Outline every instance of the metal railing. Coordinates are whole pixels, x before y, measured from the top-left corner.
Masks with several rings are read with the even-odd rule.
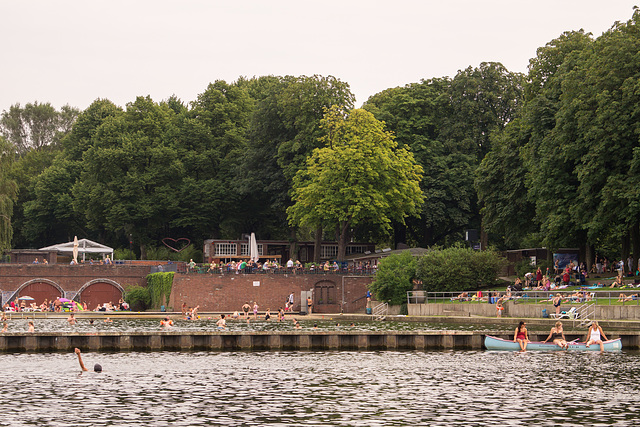
[[[500,297],[505,301],[511,300],[517,303],[534,303],[551,302],[558,292],[562,295],[562,304],[592,303],[596,305],[603,305],[640,306],[640,290],[598,291],[589,290],[583,291],[583,297],[572,296],[577,292],[565,291],[556,292],[552,291],[513,291],[509,297],[504,291],[482,291],[482,298],[477,298],[477,291],[461,292],[441,292],[407,291],[407,304],[441,303],[462,304],[475,303],[488,303],[495,304]]]
[[[372,313],[374,320],[384,320],[388,314],[388,303],[381,303],[373,308]]]

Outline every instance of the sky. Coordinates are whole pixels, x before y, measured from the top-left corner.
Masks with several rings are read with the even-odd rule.
[[[286,75],[332,75],[349,84],[359,107],[372,95],[385,89],[435,77],[454,76],[460,70],[489,61],[501,62],[511,71],[524,73],[536,50],[566,31],[583,29],[597,37],[618,21],[625,22],[631,18],[636,0],[538,0],[534,1],[506,0],[244,0],[175,0],[0,0],[0,38],[2,42],[0,70],[0,112],[17,103],[50,102],[56,109],[66,104],[84,110],[97,98],[106,98],[123,107],[137,97],[149,95],[157,102],[174,95],[186,102],[194,101],[215,80],[235,81],[239,76]]]

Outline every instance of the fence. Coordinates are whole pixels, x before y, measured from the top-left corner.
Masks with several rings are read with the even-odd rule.
[[[326,269],[321,267],[316,267],[288,268],[285,266],[271,267],[267,269],[248,266],[239,270],[230,266],[225,265],[212,268],[206,264],[200,264],[190,267],[189,263],[181,262],[177,262],[175,271],[180,274],[213,274],[217,275],[236,274],[254,274],[258,275],[271,274],[279,274],[283,275],[298,274],[338,274],[342,275],[346,274],[355,275],[368,276],[375,275],[377,269],[373,268],[358,268],[354,266],[346,266]]]
[[[493,291],[482,291],[482,298],[477,298],[477,291],[467,292],[441,292],[407,291],[407,304],[441,303],[462,304],[475,303],[486,303],[495,304],[500,297],[505,301],[513,301],[517,303],[529,303],[533,304],[552,301],[558,293],[553,291],[533,291],[513,292],[509,298],[503,292]],[[577,293],[561,292],[562,297],[561,304],[579,304],[589,302],[599,305],[619,306],[640,305],[640,291],[620,290],[618,291],[605,291],[583,292],[583,297],[573,296]]]

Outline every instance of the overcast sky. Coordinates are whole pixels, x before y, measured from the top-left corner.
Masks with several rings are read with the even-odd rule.
[[[141,95],[149,95],[158,102],[174,94],[184,101],[192,101],[211,82],[221,79],[231,82],[240,76],[283,75],[332,75],[350,84],[360,106],[370,96],[382,90],[433,77],[454,76],[458,70],[487,61],[499,61],[512,71],[526,72],[529,59],[535,56],[536,50],[565,31],[583,29],[598,37],[616,21],[626,21],[631,18],[636,1],[618,0],[414,0],[377,1],[373,0],[274,0],[182,1],[0,0],[0,39],[2,43],[2,61],[0,67],[0,110],[6,110],[14,103],[51,102],[57,109],[66,103],[84,110],[96,98],[107,98],[121,106]]]

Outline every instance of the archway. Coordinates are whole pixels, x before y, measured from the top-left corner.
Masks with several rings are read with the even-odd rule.
[[[89,310],[94,310],[99,305],[109,302],[115,305],[123,297],[124,289],[115,281],[108,279],[94,279],[81,287],[74,299],[75,300],[82,303],[86,303]]]
[[[62,297],[65,295],[63,289],[56,283],[47,279],[37,278],[39,279],[33,279],[21,285],[11,298],[26,296],[34,297],[35,301],[30,301],[35,303],[38,305],[42,304],[45,299],[49,301],[54,300],[58,297]]]

